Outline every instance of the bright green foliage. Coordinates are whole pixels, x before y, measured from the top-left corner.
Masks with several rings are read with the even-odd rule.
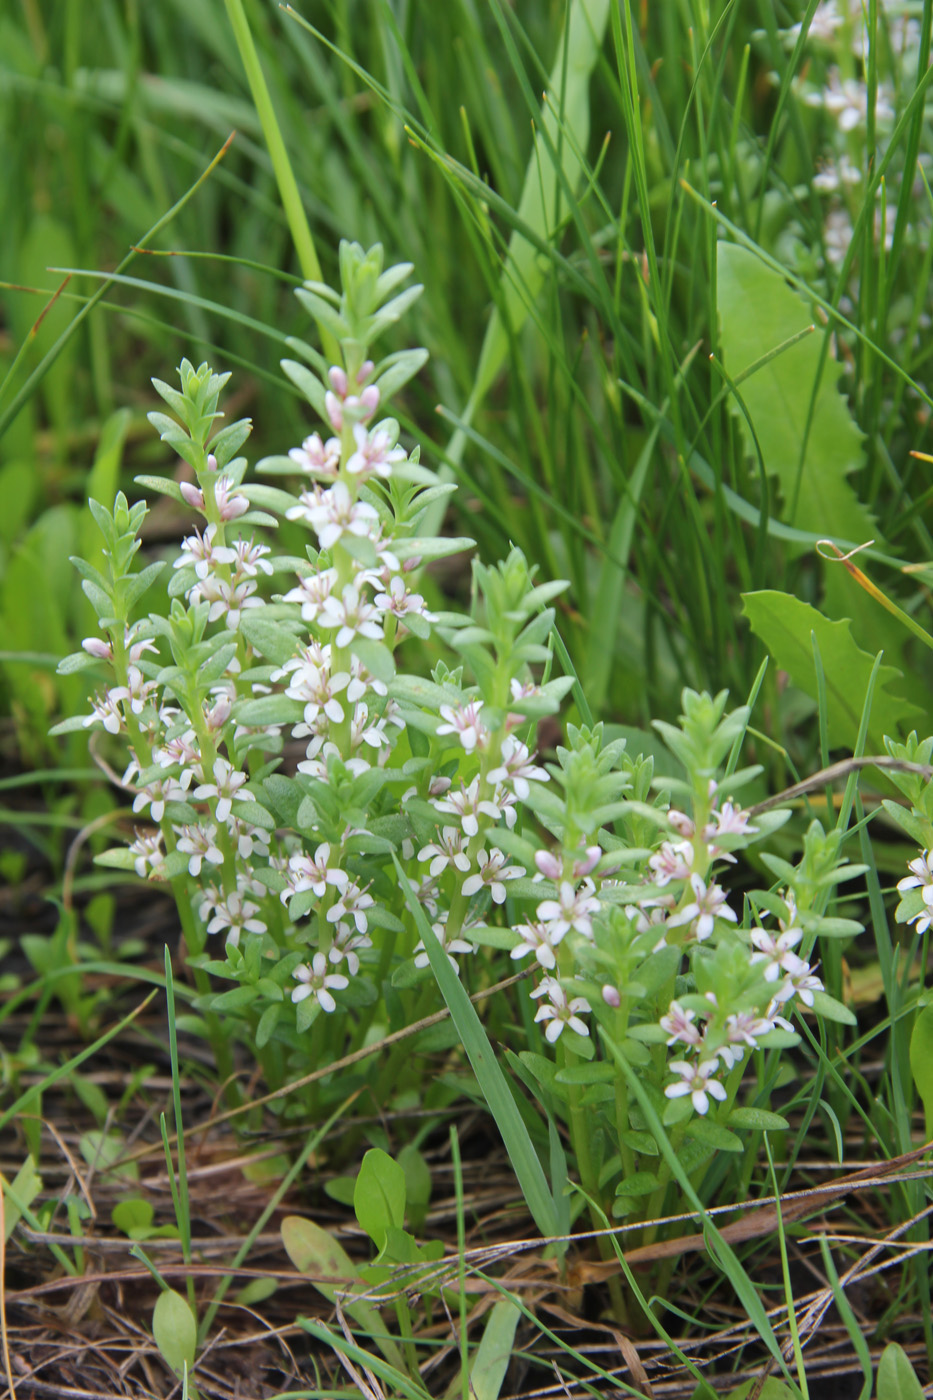
[[[176,1375],[180,1380],[187,1367],[189,1395],[196,1395],[190,1376],[195,1360],[197,1341],[197,1322],[188,1303],[180,1293],[170,1289],[161,1293],[156,1303],[152,1321],[153,1336],[161,1354]]]
[[[764,643],[778,668],[787,671],[797,686],[816,701],[819,696],[813,646],[815,637],[825,681],[829,743],[831,748],[854,748],[858,738],[862,714],[875,659],[858,647],[852,636],[849,621],[831,621],[804,601],[778,591],[766,590],[743,595],[743,607],[752,629]],[[901,672],[882,664],[878,669],[872,701],[869,735],[873,751],[880,752],[884,734],[900,734],[916,721],[917,709],[895,692]]]
[[[780,516],[786,523],[851,546],[877,535],[877,526],[846,478],[863,462],[862,436],[838,387],[841,367],[826,345],[827,332],[813,334],[786,345],[814,322],[814,312],[782,277],[747,249],[720,241],[717,260],[718,296],[723,359],[742,404],[731,400],[731,407],[741,425],[748,455],[756,459],[760,451],[766,472],[777,480],[783,501]]]
[[[928,1142],[933,1140],[933,1004],[927,1004],[918,1012],[910,1039],[910,1065],[915,1085],[923,1107],[925,1119],[924,1140]]]

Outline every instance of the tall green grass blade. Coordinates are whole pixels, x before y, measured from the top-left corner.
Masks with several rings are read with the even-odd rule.
[[[542,1167],[507,1082],[477,1014],[465,990],[433,932],[422,907],[397,858],[393,855],[398,880],[429,959],[432,970],[487,1103],[498,1127],[530,1213],[542,1235],[552,1237],[558,1235],[558,1217]]]

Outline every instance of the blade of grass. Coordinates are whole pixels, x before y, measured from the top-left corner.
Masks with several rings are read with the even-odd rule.
[[[393,853],[396,874],[439,987],[484,1096],[498,1127],[530,1213],[542,1235],[552,1237],[558,1234],[557,1214],[542,1167],[507,1081],[472,1003],[432,930],[424,911],[396,856]]]

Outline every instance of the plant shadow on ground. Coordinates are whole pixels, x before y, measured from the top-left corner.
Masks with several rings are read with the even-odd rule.
[[[321,1299],[285,1253],[279,1226],[288,1215],[308,1216],[341,1240],[349,1256],[364,1263],[372,1252],[339,1187],[354,1175],[368,1142],[394,1152],[416,1136],[431,1174],[432,1196],[417,1238],[441,1241],[454,1275],[458,1266],[457,1170],[462,1180],[467,1314],[471,1341],[505,1289],[523,1308],[501,1394],[694,1396],[700,1376],[721,1393],[776,1369],[688,1217],[658,1249],[677,1261],[665,1292],[677,1309],[659,1311],[675,1346],[652,1336],[625,1337],[611,1321],[605,1266],[586,1231],[571,1246],[564,1278],[534,1229],[486,1109],[462,1097],[443,1112],[359,1112],[352,1149],[339,1122],[306,1161],[239,1268],[230,1264],[306,1137],[310,1125],[249,1114],[250,1128],[225,1118],[204,1041],[179,1031],[192,1248],[190,1265],[183,1258],[159,1125],[159,1113],[170,1110],[173,1085],[162,994],[87,1064],[25,1105],[7,1136],[0,1168],[12,1181],[29,1149],[38,1157],[42,1187],[8,1245],[5,1307],[16,1395],[163,1397],[181,1393],[151,1338],[150,1323],[159,1288],[127,1233],[126,1202],[144,1201],[143,1250],[168,1285],[182,1291],[191,1279],[203,1312],[224,1277],[231,1281],[193,1375],[202,1396],[355,1394],[332,1351],[308,1336],[297,1319],[311,1316],[335,1326],[335,1309]],[[813,1400],[860,1395],[865,1370],[827,1278],[819,1237],[828,1241],[849,1302],[876,1365],[884,1346],[876,1340],[907,1282],[885,1246],[904,1230],[891,1230],[886,1193],[899,1187],[883,1162],[847,1187],[835,1183],[856,1173],[864,1143],[853,1135],[840,1168],[812,1131],[782,1198],[792,1296]],[[716,1221],[739,1252],[790,1362],[792,1350],[773,1212],[756,1239],[756,1214],[721,1206]],[[427,1394],[446,1395],[459,1367],[459,1329],[449,1308],[426,1310],[408,1290]],[[118,928],[145,941],[145,954],[135,967],[158,979],[163,944],[177,942],[176,915],[160,892],[125,890],[117,906]],[[19,1093],[46,1081],[49,1066],[69,1062],[86,1044],[66,1016],[44,1016],[31,1061],[16,1067]],[[31,1010],[27,1004],[4,1019],[0,1033],[10,1063],[32,1037]],[[110,982],[105,1015],[108,1026],[139,1005],[142,990]],[[899,1335],[912,1361],[924,1368],[920,1320],[899,1314]],[[244,1060],[236,1067],[248,1101],[263,1093],[253,1065]],[[457,1051],[446,1050],[424,1066],[431,1077],[458,1067]],[[753,1195],[767,1195],[768,1165],[762,1160]],[[462,1162],[451,1160],[449,1125],[456,1124]],[[900,1164],[904,1173],[931,1174],[916,1160]],[[642,1280],[644,1250],[628,1256]],[[678,1323],[702,1317],[703,1329]]]

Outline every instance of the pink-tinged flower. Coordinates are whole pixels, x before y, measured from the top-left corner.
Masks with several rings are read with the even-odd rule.
[[[160,823],[164,815],[166,802],[174,800],[184,800],[185,792],[181,785],[172,778],[154,780],[140,789],[135,796],[132,806],[133,813],[140,814],[149,805],[152,820],[156,823]]]
[[[226,824],[228,834],[236,849],[236,853],[241,860],[250,860],[255,852],[268,858],[271,839],[270,834],[262,828],[256,827],[238,817],[230,815]]]
[[[523,682],[515,678],[510,681],[510,691],[513,702],[519,702],[523,700],[540,696],[542,693],[541,687],[537,685],[532,681]]]
[[[329,666],[317,666],[300,661],[294,666],[289,684],[284,692],[288,697],[304,702],[304,719],[306,724],[313,725],[322,712],[330,722],[339,723],[344,719],[344,708],[336,695],[346,689],[350,681],[350,673],[341,671],[331,676]]]
[[[92,713],[83,719],[83,727],[89,727],[96,723],[101,723],[106,731],[114,735],[119,734],[125,726],[120,701],[129,696],[129,692],[126,687],[113,687],[106,691],[102,697],[99,693],[91,701]]]
[[[539,904],[536,911],[538,919],[552,926],[552,941],[568,932],[571,928],[588,938],[593,938],[592,915],[598,912],[600,905],[599,901],[594,895],[595,886],[591,880],[585,879],[577,890],[570,881],[560,881],[557,900],[545,900]]]
[[[744,1045],[751,1049],[758,1049],[758,1038],[772,1029],[772,1022],[754,1012],[742,1012],[727,1016],[725,1025],[729,1044],[733,1046]]]
[[[90,655],[97,659],[112,662],[113,658],[112,644],[108,640],[98,637],[90,637],[82,640],[82,648]]]
[[[347,691],[347,698],[352,704],[364,698],[369,691],[381,697],[387,696],[387,687],[385,683],[372,675],[356,655],[352,655],[350,664],[351,678]]]
[[[463,833],[456,827],[444,826],[438,841],[425,845],[418,854],[419,861],[430,860],[429,875],[434,879],[451,864],[464,874],[470,869],[470,861],[463,847]]]
[[[182,734],[166,741],[162,747],[154,751],[153,758],[163,768],[180,765],[182,770],[178,778],[179,784],[187,791],[194,776],[201,777],[200,766],[201,755],[199,742],[194,730],[190,729]]]
[[[750,824],[749,811],[737,808],[731,799],[724,802],[719,810],[714,810],[711,815],[712,819],[704,830],[704,836],[708,841],[722,836],[745,835],[757,834],[759,828]]]
[[[691,817],[675,808],[670,808],[667,813],[668,822],[683,840],[689,840],[695,835],[695,825]]]
[[[689,1046],[697,1046],[702,1039],[700,1031],[695,1022],[695,1011],[686,1009],[675,1000],[670,1003],[668,1013],[660,1019],[660,1026],[668,1035],[667,1045],[669,1046],[679,1042]]]
[[[919,887],[922,891],[922,899],[926,905],[933,905],[933,850],[924,850],[921,855],[908,863],[908,868],[912,873],[898,882],[897,887],[898,891],[903,894],[912,889]]]
[[[206,726],[210,732],[215,734],[221,731],[231,716],[233,701],[236,697],[235,685],[230,684],[229,688],[225,687],[220,689],[215,700],[209,707],[205,704],[203,708],[204,718]]]
[[[323,898],[329,885],[341,892],[346,891],[349,881],[347,873],[331,862],[331,848],[329,842],[317,846],[313,859],[303,852],[292,855],[288,861],[288,887],[281,892],[280,899],[284,904],[294,895],[311,889],[319,900]]]
[[[354,584],[346,584],[339,599],[331,593],[325,600],[319,621],[322,627],[339,629],[335,641],[338,648],[348,647],[356,635],[379,641],[383,640],[383,631],[377,609],[363,598]]]
[[[438,618],[427,610],[423,596],[409,591],[404,579],[400,575],[396,575],[389,581],[388,590],[376,594],[374,599],[375,605],[385,613],[390,614],[399,619],[404,619],[407,615],[414,614],[421,616],[429,623],[435,622]]]
[[[236,494],[236,488],[231,478],[223,474],[214,484],[214,492],[217,509],[221,520],[225,522],[233,520],[246,513],[249,509],[249,501],[245,496]]]
[[[237,582],[209,578],[191,588],[188,596],[192,603],[200,598],[210,602],[208,618],[212,622],[223,617],[226,628],[237,631],[243,610],[264,606],[262,599],[256,596],[257,584],[252,579],[246,578]]]
[[[366,502],[353,499],[345,482],[339,479],[332,488],[322,493],[319,504],[307,511],[307,517],[316,531],[321,549],[331,549],[345,533],[360,538],[372,536],[374,522],[378,522],[378,512]]]
[[[718,1057],[692,1064],[684,1061],[672,1062],[669,1066],[670,1071],[680,1076],[678,1081],[668,1086],[664,1091],[666,1097],[675,1098],[689,1094],[696,1112],[703,1116],[709,1111],[709,1095],[721,1102],[726,1100],[727,1094],[725,1087],[716,1079],[712,1077],[719,1068]]]
[[[160,831],[154,831],[149,833],[141,832],[137,828],[135,839],[128,848],[133,855],[135,871],[140,878],[160,879],[165,877],[160,873],[165,860],[165,855],[161,847],[162,835]]]
[[[344,369],[335,365],[327,373],[332,388],[325,393],[325,409],[331,425],[335,432],[341,432],[345,417],[350,422],[365,421],[372,417],[378,407],[380,396],[378,387],[370,385],[363,389],[359,396],[349,393],[349,385]],[[358,375],[357,384],[361,382]]]
[[[665,841],[656,853],[649,858],[648,864],[652,874],[654,884],[663,888],[673,880],[687,880],[691,874],[694,857],[693,846],[688,840],[676,844]]]
[[[668,919],[668,927],[680,927],[687,924],[698,941],[703,941],[712,935],[716,918],[737,922],[737,914],[727,905],[725,892],[715,883],[706,884],[698,874],[694,873],[690,877],[690,886],[695,898],[678,912]]]
[[[331,436],[325,443],[316,431],[305,439],[300,448],[291,449],[288,455],[298,466],[300,470],[315,478],[326,481],[334,481],[338,476],[341,452],[339,439]]]
[[[546,1022],[545,1036],[549,1043],[555,1043],[566,1026],[582,1037],[589,1035],[589,1029],[581,1018],[581,1013],[590,1013],[592,1008],[583,996],[570,999],[560,982],[551,977],[545,977],[540,984],[530,995],[534,999],[545,996],[549,999],[540,1005],[535,1016],[535,1022]]]
[[[264,557],[271,552],[269,545],[238,539],[234,548],[233,572],[235,578],[242,576],[255,578],[260,570],[269,577],[274,572],[272,563]]]
[[[333,943],[328,954],[328,961],[335,966],[345,960],[350,977],[358,974],[360,963],[358,953],[373,946],[370,938],[351,929],[349,925],[342,923],[336,929]]]
[[[366,933],[368,928],[368,919],[366,911],[374,905],[373,897],[353,881],[349,881],[347,885],[341,890],[339,900],[328,910],[326,918],[330,922],[335,923],[344,918],[352,919],[359,933]]]
[[[476,857],[478,872],[471,875],[463,882],[460,893],[469,898],[484,888],[488,888],[494,903],[501,904],[505,902],[507,892],[504,882],[518,878],[525,874],[525,867],[506,865],[507,858],[502,851],[495,847],[488,853],[484,850],[480,850]]]
[[[213,764],[213,772],[214,782],[201,784],[194,792],[195,799],[202,800],[212,797],[216,798],[215,814],[218,821],[225,822],[230,814],[233,800],[248,801],[255,800],[252,793],[242,789],[248,779],[246,774],[233,769],[229,762],[222,757],[218,757]]]
[[[483,701],[471,701],[466,704],[457,707],[445,705],[440,706],[439,711],[440,715],[445,722],[437,727],[436,735],[457,734],[466,752],[471,753],[477,748],[484,749],[489,734],[478,714],[483,706]]]
[[[808,1007],[814,1006],[814,993],[824,991],[823,984],[806,962],[799,960],[801,964],[800,971],[790,970],[773,998],[779,1004],[786,1003],[796,996]]]
[[[330,989],[343,990],[349,985],[347,977],[339,973],[328,972],[328,964],[324,953],[319,951],[314,954],[311,965],[301,964],[294,969],[292,976],[301,984],[292,990],[291,999],[295,1004],[313,995],[324,1013],[332,1013],[337,1005]]]
[[[338,580],[337,569],[331,568],[310,575],[300,576],[298,586],[285,594],[282,601],[301,603],[301,618],[310,624],[318,620]]]
[[[792,975],[800,975],[807,971],[807,965],[793,950],[802,939],[802,930],[792,927],[785,929],[775,938],[772,934],[761,928],[752,929],[750,935],[753,946],[758,950],[751,955],[750,962],[754,964],[761,962],[765,963],[764,974],[765,980],[769,982],[777,981],[782,971]]]
[[[363,743],[375,749],[390,748],[390,740],[386,732],[387,719],[385,715],[370,720],[368,705],[361,703],[355,707],[351,722],[350,744],[354,751]]]
[[[492,799],[493,805],[499,810],[500,818],[504,820],[509,831],[515,828],[517,817],[517,798],[513,790],[503,784],[497,784]]]
[[[446,927],[448,911],[444,910],[440,915],[437,921],[432,924],[432,932],[446,955],[451,966],[459,977],[460,969],[454,955],[472,954],[477,950],[474,944],[462,938],[450,936]],[[415,948],[414,963],[416,967],[425,968],[431,964],[423,940],[419,940]]]
[[[500,765],[487,775],[489,783],[497,783],[501,782],[510,784],[520,800],[526,801],[530,793],[529,781],[549,782],[549,775],[545,769],[533,763],[531,754],[526,745],[514,737],[510,735],[503,740],[500,755]]]
[[[174,561],[173,568],[177,569],[193,563],[197,577],[202,580],[219,567],[231,564],[235,558],[235,551],[227,546],[214,546],[218,526],[213,522],[206,526],[202,535],[196,528],[192,535],[182,540],[181,553]]]
[[[214,914],[207,926],[207,932],[211,934],[226,931],[225,942],[238,946],[243,932],[259,934],[267,932],[267,925],[261,920],[254,917],[259,911],[259,906],[243,896],[240,892],[236,891],[214,905]]]
[[[177,849],[189,856],[188,867],[189,873],[195,877],[200,876],[203,860],[216,867],[223,864],[224,857],[216,842],[216,828],[212,823],[203,825],[189,825],[173,828],[177,836]]]
[[[492,801],[479,799],[479,780],[477,776],[466,789],[462,784],[459,790],[450,789],[444,796],[433,799],[433,805],[438,812],[455,816],[459,819],[465,835],[472,837],[478,834],[479,826],[478,816],[483,815],[496,822],[500,817],[500,808]]]
[[[360,423],[355,423],[353,429],[356,449],[347,461],[346,468],[348,473],[359,476],[362,481],[374,475],[384,479],[390,477],[394,465],[407,461],[407,455],[404,449],[393,445],[389,433],[381,427],[370,432]]]
[[[538,964],[548,971],[554,971],[556,964],[555,946],[562,940],[563,933],[554,933],[551,925],[536,921],[515,925],[514,932],[520,936],[520,942],[511,950],[510,957],[514,960],[520,959],[532,952]]]

